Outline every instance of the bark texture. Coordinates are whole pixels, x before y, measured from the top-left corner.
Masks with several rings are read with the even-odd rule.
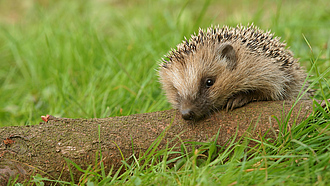
[[[40,174],[51,179],[70,181],[71,179],[68,167],[65,158],[68,158],[85,169],[90,165],[95,164],[95,155],[101,149],[105,166],[108,172],[113,165],[115,171],[121,166],[122,154],[126,158],[131,157],[134,147],[134,153],[144,153],[160,134],[166,129],[165,135],[158,148],[163,148],[168,142],[170,147],[175,144],[182,145],[176,137],[178,136],[185,142],[189,141],[206,142],[216,135],[220,128],[220,135],[217,141],[218,145],[224,145],[236,132],[238,133],[237,140],[243,135],[258,139],[268,131],[267,135],[271,137],[275,138],[275,134],[278,130],[278,122],[272,116],[276,117],[280,120],[284,120],[292,106],[291,102],[275,101],[277,102],[255,102],[229,112],[221,111],[199,122],[185,121],[176,110],[172,110],[127,116],[98,119],[75,119],[50,117],[48,122],[43,122],[38,125],[28,126],[17,126],[0,128],[0,136],[2,141],[0,148],[0,185],[6,185],[10,177],[14,178],[18,176],[20,182],[30,179],[30,175]],[[288,124],[299,123],[307,117],[312,111],[312,100],[305,100],[300,102],[294,107]],[[71,170],[77,182],[82,173],[73,168]],[[99,137],[98,126],[100,126],[100,139]]]

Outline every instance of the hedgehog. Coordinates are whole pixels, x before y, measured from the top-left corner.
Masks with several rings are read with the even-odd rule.
[[[306,72],[299,66],[298,59],[293,57],[293,53],[286,47],[286,43],[280,41],[280,37],[275,37],[271,31],[264,31],[253,25],[253,24],[245,26],[239,25],[235,27],[221,26],[211,26],[205,30],[200,28],[198,34],[194,33],[188,40],[185,36],[183,42],[177,45],[177,49],[173,49],[163,58],[159,68],[159,80],[168,100],[173,106],[181,112],[183,119],[188,120],[199,120],[215,111],[222,109],[231,110],[245,105],[253,101],[290,100],[297,98],[301,90],[307,90],[307,84],[305,80],[307,76]],[[305,99],[307,94],[300,98]]]

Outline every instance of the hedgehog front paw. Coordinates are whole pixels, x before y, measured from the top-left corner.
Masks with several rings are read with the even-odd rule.
[[[248,103],[252,100],[250,95],[248,94],[241,93],[241,94],[234,95],[233,97],[229,98],[226,105],[226,109],[227,111],[229,110],[233,110],[233,109],[241,107]]]

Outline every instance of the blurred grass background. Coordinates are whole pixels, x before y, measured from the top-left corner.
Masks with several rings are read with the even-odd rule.
[[[205,28],[213,24],[236,26],[241,23],[245,25],[252,22],[264,30],[270,29],[287,42],[293,52],[307,70],[311,68],[311,56],[317,57],[318,68],[322,74],[329,66],[330,20],[330,1],[326,0],[312,1],[307,0],[297,1],[249,1],[245,0],[235,1],[206,1],[188,0],[184,1],[166,0],[157,1],[145,0],[134,1],[130,0],[74,0],[70,1],[62,0],[0,0],[0,126],[38,124],[41,120],[39,116],[49,114],[60,117],[81,118],[87,118],[116,116],[157,111],[172,108],[167,102],[160,88],[156,71],[161,58],[172,48],[182,41],[184,36],[188,37],[200,27]],[[329,97],[328,73],[323,84],[326,92]],[[311,45],[313,54],[305,41],[304,35]]]

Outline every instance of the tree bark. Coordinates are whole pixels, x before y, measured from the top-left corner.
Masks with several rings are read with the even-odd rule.
[[[50,179],[67,181],[71,180],[69,169],[65,159],[70,159],[84,169],[94,164],[97,152],[102,152],[103,162],[108,173],[112,165],[114,173],[121,167],[122,154],[125,160],[134,153],[138,157],[138,153],[144,153],[162,132],[166,131],[158,149],[165,148],[167,143],[170,147],[182,144],[177,137],[186,142],[190,141],[205,142],[211,139],[221,130],[216,144],[222,146],[237,133],[237,140],[243,135],[260,140],[260,136],[267,135],[275,139],[279,128],[278,120],[284,121],[292,106],[293,102],[271,101],[268,102],[255,102],[229,112],[220,111],[201,121],[196,122],[183,120],[181,116],[176,110],[172,110],[118,117],[98,119],[75,119],[50,117],[48,122],[43,122],[38,125],[28,126],[16,126],[0,128],[0,136],[3,140],[0,147],[0,181],[1,185],[6,185],[10,177],[18,176],[20,182],[30,179],[31,175],[39,174]],[[299,101],[290,114],[289,125],[298,124],[306,118],[312,111],[312,100]],[[71,170],[76,181],[83,174],[71,166]],[[100,133],[98,128],[100,125]]]

